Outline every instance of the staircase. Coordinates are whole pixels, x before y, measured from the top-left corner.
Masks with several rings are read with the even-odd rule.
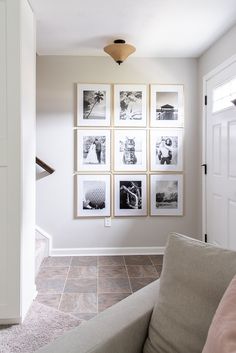
[[[36,277],[39,271],[40,266],[44,259],[44,258],[48,256],[49,252],[49,242],[47,238],[43,237],[40,233],[36,232],[35,237],[36,237],[35,246],[35,277]]]

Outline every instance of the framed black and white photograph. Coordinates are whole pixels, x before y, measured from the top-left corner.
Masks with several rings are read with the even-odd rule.
[[[110,190],[111,188],[110,179],[110,175],[106,175],[77,175],[77,217],[107,217],[111,215],[111,199],[110,201],[111,194]]]
[[[114,85],[114,122],[115,126],[120,127],[146,127],[147,119],[147,111],[146,100],[147,100],[146,93],[146,85]]]
[[[110,85],[106,84],[77,84],[77,126],[110,126],[111,104]]]
[[[184,123],[184,102],[183,85],[151,85],[151,100],[150,123],[150,127],[182,127]]]
[[[146,171],[147,167],[147,152],[146,148],[147,140],[146,130],[135,130],[114,130],[114,138],[113,142],[114,146],[114,171]]]
[[[146,175],[114,175],[114,215],[118,217],[123,216],[147,216],[147,186]]]
[[[183,171],[183,129],[152,129],[150,132],[150,159],[151,171]]]
[[[183,215],[183,175],[176,175],[150,175],[150,208],[151,216],[179,216]]]
[[[77,171],[110,171],[110,151],[111,147],[110,136],[110,130],[95,130],[89,129],[91,130],[77,130]]]

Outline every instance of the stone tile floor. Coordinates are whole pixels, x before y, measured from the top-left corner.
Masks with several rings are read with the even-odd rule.
[[[131,256],[88,256],[66,257],[48,257],[43,262],[36,280],[36,284],[38,292],[37,301],[41,303],[71,314],[82,320],[88,320],[107,308],[111,306],[160,277],[162,267],[163,255],[133,255]]]

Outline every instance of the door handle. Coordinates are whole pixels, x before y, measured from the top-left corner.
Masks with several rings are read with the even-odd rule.
[[[207,164],[205,163],[200,166],[204,167],[204,174],[207,175]]]

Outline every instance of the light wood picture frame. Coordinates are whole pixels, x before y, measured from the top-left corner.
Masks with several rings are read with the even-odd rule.
[[[174,172],[183,170],[183,141],[184,133],[183,129],[179,128],[171,128],[167,129],[162,128],[158,129],[150,129],[150,149],[149,153],[150,161],[150,171],[172,171]]]
[[[86,172],[109,172],[111,168],[111,134],[110,130],[106,129],[81,129],[77,131],[77,171]]]
[[[77,189],[77,206],[76,217],[111,217],[111,178],[110,174],[90,175],[92,174],[82,174],[76,175]]]
[[[184,94],[183,85],[169,85],[160,84],[156,85],[150,85],[150,127],[184,127]]]
[[[183,175],[177,174],[168,174],[155,175],[151,174],[150,177],[150,216],[183,216]]]
[[[111,125],[111,85],[107,84],[77,84],[77,126],[92,127],[102,127]]]
[[[114,125],[117,127],[146,127],[147,123],[147,86],[143,84],[114,84]]]
[[[114,161],[114,171],[122,172],[130,172],[147,171],[147,130],[123,129],[115,129],[114,132],[113,139]]]

